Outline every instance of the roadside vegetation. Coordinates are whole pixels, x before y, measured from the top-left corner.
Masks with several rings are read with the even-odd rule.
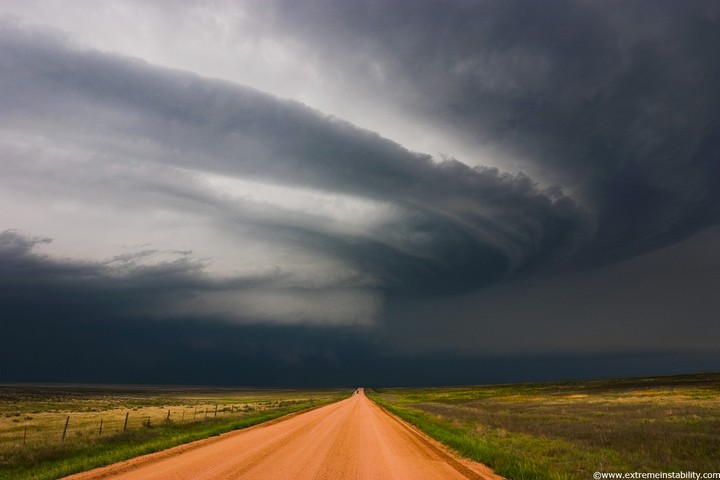
[[[251,390],[184,388],[45,386],[0,386],[0,479],[50,480],[197,440],[244,428],[295,412],[329,403],[349,395],[351,391],[329,390]]]
[[[696,375],[578,382],[432,388],[366,389],[369,396],[382,406],[463,455],[491,467],[500,475],[513,480],[540,479],[590,479],[594,472],[677,472],[681,471],[720,472],[720,374]]]

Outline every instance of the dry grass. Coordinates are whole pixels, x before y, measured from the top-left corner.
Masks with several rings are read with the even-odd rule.
[[[465,435],[490,442],[495,448],[530,462],[537,462],[550,478],[589,478],[594,471],[672,471],[691,470],[705,472],[720,471],[720,374],[549,384],[382,390],[379,397],[390,404],[421,412],[430,420],[450,426]]]
[[[62,443],[62,436],[66,420],[70,417],[65,442],[94,440],[100,437],[121,433],[125,428],[125,418],[128,414],[127,430],[132,431],[151,425],[159,425],[169,421],[176,423],[189,423],[218,418],[238,417],[255,412],[284,407],[314,399],[326,398],[331,393],[320,391],[264,390],[240,390],[181,388],[106,387],[0,386],[0,459],[5,451],[25,445],[29,448],[50,443]],[[102,419],[102,433],[99,427]]]
[[[258,423],[290,412],[335,400],[349,393],[336,390],[265,390],[193,388],[52,386],[0,386],[0,479],[8,478],[49,479],[141,454]],[[68,416],[70,418],[64,441],[63,434]]]

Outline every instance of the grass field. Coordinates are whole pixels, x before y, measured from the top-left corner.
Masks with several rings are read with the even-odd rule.
[[[352,391],[328,390],[258,390],[163,387],[91,386],[39,386],[0,386],[0,479],[52,479],[180,444],[263,422],[293,412],[330,402],[348,395]]]
[[[593,472],[671,472],[675,471],[720,472],[720,374],[559,383],[436,388],[378,389],[369,391],[371,397],[383,406],[464,455],[491,466],[499,474],[511,479],[591,479]]]

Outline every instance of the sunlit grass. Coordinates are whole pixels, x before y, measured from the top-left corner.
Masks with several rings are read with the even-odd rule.
[[[46,387],[0,387],[0,479],[52,479],[189,442],[257,424],[294,412],[331,402],[350,393],[336,390],[316,391],[276,390],[181,389]],[[64,441],[62,435],[68,415],[70,419]],[[129,422],[125,427],[126,414]]]
[[[464,455],[493,467],[498,473],[511,479],[548,478],[588,479],[596,471],[632,472],[688,471],[711,472],[720,471],[720,374],[583,382],[418,389],[387,389],[371,391],[371,396],[387,408]]]

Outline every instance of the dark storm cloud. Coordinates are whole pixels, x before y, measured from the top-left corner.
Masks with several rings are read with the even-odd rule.
[[[720,336],[720,324],[716,320],[716,313],[720,308],[720,297],[716,294],[720,270],[720,253],[717,249],[720,231],[717,227],[687,241],[647,254],[599,268],[512,280],[470,294],[394,303],[388,315],[397,320],[390,327],[403,350],[416,351],[431,347],[489,354],[510,351],[533,353],[553,352],[557,354],[578,351],[589,353],[633,350],[639,353],[659,349],[678,352],[688,350],[709,355],[717,350],[717,340]],[[453,312],[452,322],[437,322],[449,311]]]
[[[623,345],[619,352],[582,354],[566,352],[531,354],[521,352],[480,354],[445,348],[431,354],[419,352],[398,353],[397,336],[363,328],[341,327],[264,325],[250,320],[246,326],[228,322],[223,317],[178,315],[170,321],[157,321],[152,308],[200,290],[220,287],[201,276],[191,261],[136,269],[121,279],[106,265],[67,263],[32,254],[32,246],[49,241],[7,231],[0,234],[0,299],[3,333],[0,337],[0,382],[73,382],[273,386],[442,385],[616,376],[620,372],[627,375],[667,374],[718,368],[718,357],[703,347],[690,353],[671,349],[634,351],[632,346]],[[424,328],[423,317],[434,310],[431,304],[428,312],[414,311],[419,321],[407,327],[416,334]],[[124,258],[131,264],[135,258]]]
[[[533,353],[543,336],[542,329],[557,323],[576,329],[566,318],[546,319],[531,328],[514,313],[508,318],[486,306],[484,314],[500,315],[497,321],[485,321],[480,337],[485,345],[500,323],[522,348],[503,353],[503,348],[489,348],[485,355],[467,347],[477,333],[466,329],[461,340],[438,342],[442,335],[433,330],[434,353],[412,350],[403,352],[402,337],[425,335],[424,329],[442,328],[428,316],[443,316],[446,310],[430,303],[403,315],[406,325],[392,323],[390,330],[342,327],[263,325],[263,321],[248,319],[244,326],[223,316],[178,314],[170,321],[158,321],[156,310],[200,291],[228,288],[203,276],[200,267],[189,259],[148,267],[135,265],[141,254],[111,259],[126,264],[125,275],[119,277],[117,269],[105,264],[68,262],[33,254],[32,249],[51,240],[9,231],[0,233],[0,299],[3,334],[0,338],[0,382],[70,382],[282,386],[358,386],[440,385],[569,379],[631,375],[652,375],[718,369],[718,358],[703,341],[690,351],[669,345],[662,349],[639,349],[632,336],[643,335],[642,324],[629,329],[597,319],[586,336],[597,337],[599,332],[611,330],[629,342],[617,342],[614,351],[604,354],[602,348],[581,354],[559,347],[555,353]],[[585,311],[577,305],[594,300],[584,297],[582,282],[577,288],[571,279],[564,295],[550,288],[528,304],[540,315],[551,315],[551,303],[560,301],[565,309]],[[696,268],[717,270],[717,253],[711,250],[712,265],[701,264],[697,251],[681,251],[671,257],[669,268],[673,262],[691,263]],[[524,298],[525,292],[503,301],[502,292],[494,308],[523,310],[513,299]],[[659,286],[666,282],[667,269],[647,272]],[[715,325],[709,325],[697,335],[714,336]],[[559,295],[577,296],[572,303],[552,297]],[[700,254],[713,246],[711,238],[704,240]],[[247,280],[244,287],[262,284],[263,279]],[[457,322],[441,327],[456,330]],[[660,325],[644,335],[655,335]],[[687,327],[674,323],[675,330]],[[464,345],[458,350],[452,343]]]
[[[0,122],[5,128],[34,131],[55,142],[73,143],[91,151],[101,148],[118,165],[126,163],[125,157],[246,178],[360,197],[392,206],[399,213],[394,220],[362,236],[331,233],[285,219],[255,219],[237,215],[233,220],[260,228],[263,235],[349,260],[359,269],[380,279],[381,286],[392,292],[415,293],[463,290],[506,277],[521,269],[562,259],[573,252],[589,235],[592,225],[586,214],[558,191],[539,191],[527,176],[502,174],[492,168],[472,168],[450,158],[437,164],[430,156],[413,153],[382,137],[289,101],[284,101],[244,88],[183,73],[157,69],[138,62],[99,53],[74,49],[56,38],[51,40],[21,28],[5,27],[1,37],[3,53],[2,74],[4,91],[1,102],[8,115]],[[174,196],[190,203],[208,203],[192,197],[195,193],[176,185]],[[123,183],[115,174],[107,179],[113,183]]]
[[[136,265],[137,256],[112,259],[112,264],[82,263],[47,258],[32,252],[33,246],[51,239],[31,237],[10,230],[0,233],[0,316],[3,328],[0,344],[1,381],[188,383],[244,385],[341,385],[348,375],[361,371],[360,359],[369,359],[377,349],[377,340],[369,337],[366,330],[348,327],[342,328],[261,326],[264,322],[249,318],[244,326],[237,325],[236,311],[230,320],[224,315],[195,317],[187,313],[176,314],[171,321],[158,321],[158,312],[186,297],[205,291],[258,287],[264,279],[250,279],[241,284],[238,280],[222,283],[205,278],[198,265],[189,259],[147,267]],[[118,276],[117,261],[125,264],[124,275]]]
[[[341,5],[325,0],[310,2],[277,1],[267,15],[282,26],[277,31],[311,45],[344,79],[365,93],[372,92],[437,125],[446,126],[470,145],[504,148],[530,173],[567,186],[598,218],[597,235],[579,262],[605,262],[651,250],[688,237],[720,219],[720,95],[716,86],[720,80],[720,58],[714,45],[720,44],[720,12],[715,1],[610,2],[572,1],[394,1],[368,0]],[[367,74],[379,69],[381,77]]]
[[[77,10],[56,23],[72,31],[67,35],[5,19],[0,24],[0,363],[0,381],[93,381],[280,385],[367,384],[442,384],[664,373],[718,369],[715,284],[720,280],[714,254],[720,218],[720,59],[720,5],[709,1],[489,1],[280,0],[228,3],[195,1],[187,12],[161,5],[130,4],[123,21],[144,15],[148,37],[107,43],[102,27],[76,30]],[[236,84],[162,67],[164,35],[190,51],[222,40],[216,59],[267,55],[246,68],[268,69],[251,78],[272,79],[302,66],[296,93],[311,85],[328,92],[326,106],[356,103],[367,130],[299,103]],[[431,157],[392,141],[404,129],[440,138],[452,152],[479,152],[475,158]],[[87,18],[107,19],[90,1]],[[110,51],[154,59],[152,64]],[[193,40],[206,27],[210,40]],[[247,66],[230,60],[228,70]],[[41,1],[25,12],[43,10]]]
[[[32,249],[36,244],[52,242],[50,238],[32,237],[17,231],[6,230],[0,233],[0,301],[4,308],[3,319],[9,323],[20,321],[26,310],[57,316],[57,322],[61,324],[78,314],[82,318],[93,318],[101,322],[111,319],[125,318],[140,313],[157,312],[162,306],[199,292],[223,287],[213,283],[202,275],[202,264],[185,254],[175,261],[145,265],[138,264],[138,260],[153,253],[147,251],[113,258],[106,262],[85,262],[67,259],[55,259],[34,253]],[[259,283],[260,279],[246,280],[247,286]]]
[[[178,319],[173,322],[154,322],[138,317],[122,322],[99,323],[93,319],[76,317],[60,323],[47,316],[34,317],[24,310],[23,321],[7,324],[0,339],[0,361],[5,367],[0,374],[3,382],[104,383],[309,387],[336,386],[417,386],[498,383],[602,377],[615,377],[621,372],[626,375],[650,375],[682,373],[720,368],[717,356],[703,352],[687,354],[670,351],[613,354],[473,355],[448,353],[397,355],[386,340],[358,329],[290,326],[233,326],[204,319]]]

